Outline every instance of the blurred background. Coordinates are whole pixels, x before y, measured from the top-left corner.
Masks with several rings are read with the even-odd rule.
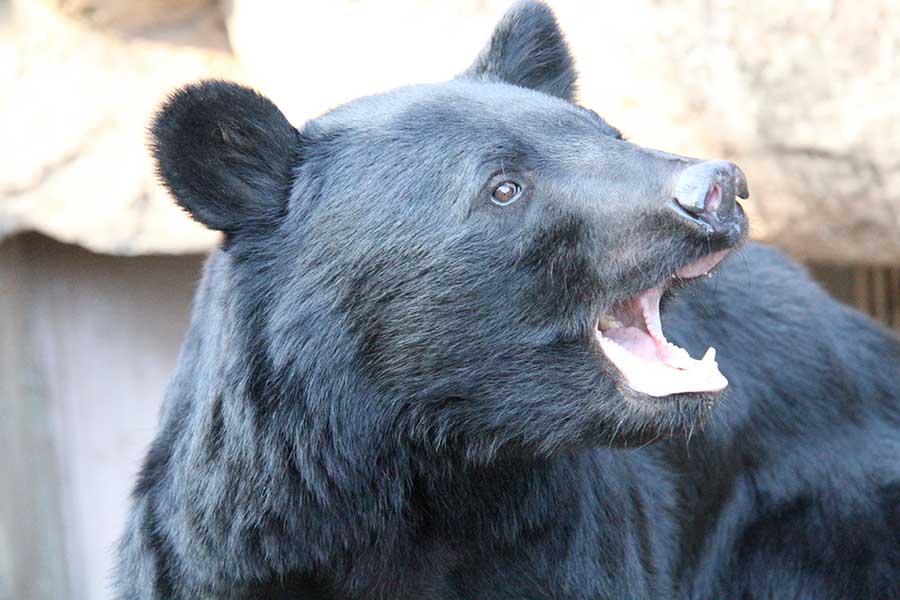
[[[508,1],[367,0],[0,0],[0,405],[0,599],[109,599],[108,576],[114,544],[125,518],[127,494],[146,447],[155,430],[160,403],[184,333],[203,256],[218,238],[184,217],[155,182],[144,145],[144,131],[153,109],[175,86],[204,77],[225,77],[251,84],[273,98],[296,125],[348,99],[404,84],[444,80],[464,70],[483,44]],[[747,172],[752,195],[746,204],[755,238],[777,245],[808,265],[835,296],[900,329],[900,4],[895,0],[830,1],[736,0],[634,0],[629,2],[562,0],[552,3],[581,69],[581,102],[600,113],[639,144],[689,155],[733,159]]]

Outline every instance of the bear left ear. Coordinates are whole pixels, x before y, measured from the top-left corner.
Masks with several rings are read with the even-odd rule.
[[[232,234],[255,225],[270,224],[279,218],[287,202],[293,178],[293,169],[299,153],[299,133],[272,102],[255,91],[231,82],[211,80],[187,86],[173,93],[156,115],[150,127],[151,147],[159,176],[178,204],[195,219],[210,228]]]
[[[504,82],[532,89],[573,101],[575,96],[577,75],[569,49],[551,9],[540,1],[524,0],[510,8],[495,28],[490,40],[472,65],[462,76],[470,78]]]

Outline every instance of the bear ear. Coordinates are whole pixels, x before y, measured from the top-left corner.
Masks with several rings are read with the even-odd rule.
[[[569,49],[551,9],[543,3],[531,0],[524,0],[511,7],[496,26],[488,43],[463,77],[493,81],[500,81],[536,90],[572,101],[575,95],[577,75]]]
[[[151,147],[159,176],[179,205],[195,219],[210,228],[232,234],[252,225],[271,223],[281,215],[289,195],[299,144],[299,133],[272,102],[255,91],[231,82],[213,80],[190,85],[173,93],[157,113],[150,127]]]

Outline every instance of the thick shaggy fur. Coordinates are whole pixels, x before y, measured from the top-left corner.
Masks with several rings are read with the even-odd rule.
[[[714,345],[730,385],[725,393],[652,398],[631,391],[595,344],[595,327],[602,310],[654,285],[710,251],[741,245],[747,226],[739,210],[723,231],[705,231],[668,208],[671,179],[692,161],[629,144],[598,116],[572,103],[576,73],[550,10],[530,1],[513,7],[471,69],[451,83],[406,88],[345,105],[295,130],[266,98],[232,83],[208,82],[182,89],[164,105],[151,130],[161,177],[185,211],[227,237],[208,260],[180,361],[167,394],[159,432],[138,479],[116,574],[117,595],[124,600],[175,598],[421,599],[900,598],[900,341],[867,319],[827,298],[798,267],[771,250],[751,244],[736,252],[714,277],[675,288],[665,298],[663,317],[668,337],[697,356]],[[492,189],[505,180],[520,184],[522,194],[507,207],[491,202]]]

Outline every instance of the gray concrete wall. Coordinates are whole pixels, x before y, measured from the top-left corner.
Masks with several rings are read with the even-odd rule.
[[[94,600],[110,597],[108,579],[113,547],[125,518],[126,498],[144,452],[155,430],[160,403],[187,324],[192,296],[203,258],[197,256],[122,258],[96,255],[34,235],[11,239],[0,247],[0,454],[0,599]]]
[[[50,409],[43,385],[33,340],[34,313],[29,308],[34,297],[27,266],[28,250],[23,238],[16,238],[0,246],[0,450],[0,592],[2,600],[72,598],[65,558],[65,534],[61,514],[59,470],[49,416]]]

